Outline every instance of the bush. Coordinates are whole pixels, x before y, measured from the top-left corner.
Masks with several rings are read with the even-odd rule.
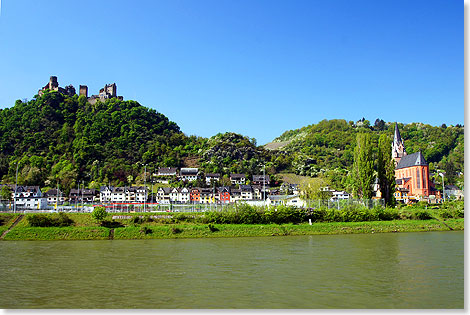
[[[33,214],[27,216],[27,220],[30,226],[35,227],[63,227],[72,225],[74,222],[68,215],[62,212],[60,212],[55,216],[44,214]]]
[[[145,234],[145,235],[153,233],[152,232],[152,231],[149,227],[145,227],[145,226],[141,228],[140,231],[141,233]]]
[[[96,221],[100,222],[104,220],[108,214],[106,211],[105,207],[96,207],[91,214],[92,218]]]
[[[305,217],[307,221],[308,221],[310,218],[312,222],[324,222],[325,220],[326,212],[325,208],[321,207],[322,208],[310,208],[305,211]]]
[[[213,225],[214,224],[209,224],[208,227],[211,232],[216,232],[220,230]]]
[[[427,211],[422,209],[415,211],[415,217],[419,220],[428,220],[433,218],[431,214]]]
[[[183,230],[179,228],[175,227],[174,226],[171,230],[173,234],[178,234],[182,232],[183,232]]]

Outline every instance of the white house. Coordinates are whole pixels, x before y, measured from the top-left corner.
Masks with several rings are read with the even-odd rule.
[[[205,176],[206,180],[206,184],[209,185],[214,182],[218,182],[220,179],[220,174],[218,173],[207,173]]]
[[[305,201],[304,201],[297,195],[270,195],[266,198],[266,202],[268,206],[284,205],[288,206],[305,207],[306,205]]]
[[[251,186],[252,185],[240,185],[241,195],[241,199],[244,200],[252,200],[253,198],[253,190]]]
[[[100,189],[100,202],[103,203],[107,203],[111,202],[112,198],[111,197],[114,187],[110,186],[101,186]]]
[[[342,200],[350,199],[351,197],[352,196],[348,193],[344,191],[333,191],[332,194],[332,198],[329,200],[333,201]]]
[[[177,197],[178,202],[183,203],[189,203],[190,201],[190,190],[188,188],[184,187],[179,190],[178,199]]]
[[[232,185],[244,185],[246,181],[246,177],[245,174],[230,174],[230,180]]]
[[[15,202],[17,207],[21,208],[34,209],[42,209],[47,207],[47,198],[42,196],[42,193],[39,186],[18,186],[14,195]]]
[[[180,176],[183,181],[193,181],[198,179],[198,168],[181,168],[180,172]]]

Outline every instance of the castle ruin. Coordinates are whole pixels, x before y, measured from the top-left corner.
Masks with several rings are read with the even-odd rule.
[[[119,100],[123,100],[123,96],[117,96],[117,87],[115,83],[110,84],[106,84],[103,89],[101,88],[98,95],[93,95],[90,97],[88,97],[88,87],[85,85],[79,85],[79,96],[85,96],[90,104],[95,104],[98,100],[104,103],[107,99],[114,98],[118,98]],[[75,88],[71,85],[69,85],[64,88],[59,87],[58,81],[56,76],[51,76],[49,82],[41,89],[37,92],[41,97],[46,90],[57,91],[65,95],[72,96],[76,94]]]

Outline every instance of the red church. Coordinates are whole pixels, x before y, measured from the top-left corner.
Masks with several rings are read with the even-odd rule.
[[[407,154],[401,137],[398,128],[398,124],[395,124],[395,130],[394,139],[392,145],[392,157],[395,161],[395,176],[397,189],[394,196],[399,198],[396,199],[425,199],[434,193],[435,190],[432,184],[429,180],[429,166],[421,152]]]

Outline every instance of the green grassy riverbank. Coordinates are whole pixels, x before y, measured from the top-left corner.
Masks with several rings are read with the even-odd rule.
[[[425,220],[401,220],[357,222],[327,222],[292,224],[208,224],[189,222],[172,223],[168,222],[163,223],[157,222],[140,222],[136,223],[129,219],[115,220],[113,226],[109,227],[101,226],[89,219],[89,214],[68,214],[74,222],[73,226],[55,227],[33,227],[28,224],[27,216],[24,217],[2,237],[2,240],[93,240],[120,239],[159,239],[233,237],[248,237],[263,236],[268,237],[294,235],[345,234],[365,234],[395,232],[393,233],[406,232],[439,231],[464,230],[464,218],[440,220],[433,219]],[[6,215],[10,224],[14,221],[13,215]],[[2,226],[2,232],[10,228],[8,224]],[[133,219],[138,214],[132,214]]]

